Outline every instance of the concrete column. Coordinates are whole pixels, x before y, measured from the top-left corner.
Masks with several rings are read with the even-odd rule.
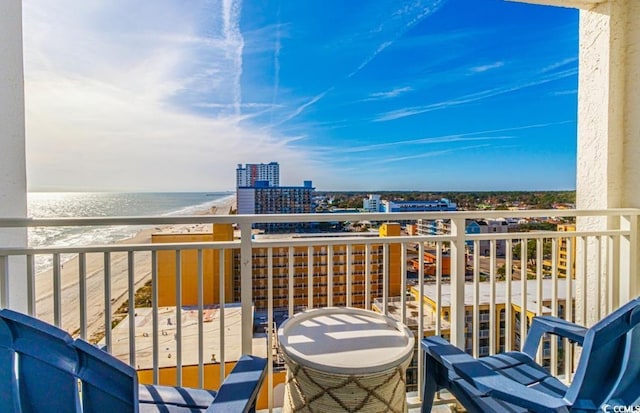
[[[640,208],[640,93],[640,2],[636,0],[515,0],[529,3],[580,8],[580,43],[578,109],[577,194],[577,209]],[[594,240],[584,246],[578,243],[577,256],[582,257],[586,248],[587,261],[578,260],[576,271],[578,276],[586,271],[586,280],[577,282],[577,296],[587,298],[576,300],[577,321],[591,325],[607,312],[607,304],[614,307],[640,294],[640,285],[637,272],[640,267],[640,258],[635,241],[639,239],[637,219],[623,219],[622,226],[632,230],[631,242],[624,240],[620,246],[621,261],[603,270],[605,249]],[[619,219],[593,218],[580,218],[578,222],[578,230],[595,230],[617,228],[620,224]],[[597,285],[606,286],[605,278],[612,275],[617,277],[612,284],[616,290],[601,295]]]
[[[1,0],[0,5],[0,59],[2,63],[0,69],[0,217],[25,217],[27,212],[27,200],[25,142],[25,122],[22,31],[22,0]],[[21,311],[26,311],[27,298],[25,258],[10,258],[8,268],[9,306]],[[22,247],[27,245],[27,229],[0,229],[0,247]]]
[[[598,209],[627,207],[640,208],[640,98],[638,94],[640,82],[640,5],[636,0],[610,0],[580,12],[580,50],[578,114],[577,189],[577,207],[581,209]],[[606,313],[604,295],[600,294],[598,288],[607,274],[598,265],[603,260],[604,248],[597,252],[595,242],[587,245],[587,262],[577,267],[578,274],[586,269],[586,285],[577,284],[579,289],[586,288],[586,302],[577,302],[577,314],[586,314],[585,324],[593,324],[601,314]],[[619,278],[621,270],[631,271],[632,277],[627,277],[626,285],[619,283],[619,301],[614,291],[613,307],[638,294],[637,272],[637,255],[627,269],[623,266],[617,268],[613,275]],[[615,228],[620,224],[617,219],[578,219],[578,230],[591,230]],[[635,256],[623,247],[621,251],[623,260]]]

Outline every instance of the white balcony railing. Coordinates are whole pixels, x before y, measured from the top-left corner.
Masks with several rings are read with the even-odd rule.
[[[175,273],[175,361],[177,384],[182,384],[183,354],[196,352],[198,385],[204,386],[205,342],[204,327],[206,312],[204,287],[208,271],[203,259],[208,250],[217,255],[218,274],[232,273],[230,277],[219,276],[215,288],[219,304],[219,353],[211,357],[222,365],[226,360],[224,311],[232,301],[241,303],[239,351],[255,354],[254,315],[262,315],[265,326],[273,326],[283,314],[289,316],[305,308],[338,305],[372,307],[387,314],[393,302],[399,309],[395,316],[425,335],[442,334],[461,347],[470,339],[474,356],[517,348],[529,325],[521,320],[540,314],[560,315],[569,320],[585,321],[588,304],[585,286],[587,256],[597,253],[602,281],[597,287],[604,313],[612,311],[619,304],[620,279],[632,279],[637,274],[619,274],[635,268],[627,251],[637,251],[635,228],[627,223],[637,223],[638,210],[625,209],[596,211],[578,210],[402,213],[380,214],[317,214],[295,215],[77,218],[42,219],[0,218],[0,228],[120,226],[155,227],[164,225],[233,224],[239,228],[239,238],[222,242],[155,243],[76,246],[46,246],[34,248],[4,248],[0,245],[0,307],[17,306],[12,295],[13,272],[27,275],[27,311],[82,337],[101,341],[107,351],[114,351],[114,308],[127,301],[127,361],[136,368],[138,357],[151,357],[153,382],[160,381],[161,357],[158,256],[172,250]],[[380,237],[351,232],[337,236],[306,234],[300,237],[251,237],[254,223],[291,223],[365,220],[375,222],[419,220],[448,220],[449,233],[437,235]],[[585,216],[609,219],[611,229],[600,231],[544,231],[480,234],[465,234],[466,220],[506,217],[543,219],[550,216],[572,222]],[[197,270],[197,303],[193,306],[198,326],[195,340],[184,338],[182,271],[189,259]],[[136,290],[150,280],[151,329],[150,348],[138,345],[135,300]],[[573,368],[571,344],[550,342],[551,371],[570,377]],[[273,404],[274,369],[279,359],[272,327],[265,330],[266,356],[270,359],[267,383],[269,405]],[[39,256],[51,257],[52,268],[47,274],[36,274],[35,258]],[[425,274],[425,251],[435,249],[436,268],[433,274]],[[413,379],[418,389],[423,358],[419,351]],[[406,278],[411,258],[418,262],[415,280]],[[62,268],[68,255],[77,256],[77,268]],[[87,268],[88,259],[100,255],[100,267]],[[100,290],[100,306],[87,300]],[[465,311],[471,315],[471,328],[465,328]],[[480,322],[489,322],[489,330],[480,330]],[[389,279],[394,274],[400,274],[398,281]],[[399,297],[392,297],[391,290],[399,291]],[[501,243],[504,256],[497,255]],[[559,260],[561,246],[562,256],[570,258]]]

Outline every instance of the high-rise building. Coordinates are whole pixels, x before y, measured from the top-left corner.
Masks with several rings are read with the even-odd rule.
[[[286,186],[279,186],[275,187],[271,186],[265,181],[256,181],[254,186],[250,187],[241,187],[237,188],[237,196],[238,214],[294,214],[313,213],[312,196],[314,189],[311,181],[304,181],[304,185],[300,187]],[[257,224],[253,227],[268,231],[277,232],[289,232],[309,228],[312,223],[301,223],[281,223]]]
[[[236,170],[236,197],[238,214],[296,214],[313,212],[312,199],[313,188],[312,181],[305,181],[302,187],[288,186],[279,186],[279,164],[275,161],[268,164],[247,164],[243,167],[240,163]],[[308,229],[312,224],[306,223],[288,224],[283,222],[276,224],[255,224],[253,227],[269,231],[284,232]]]
[[[332,304],[340,306],[348,303],[347,292],[351,291],[351,305],[357,307],[367,307],[365,290],[368,282],[370,301],[382,296],[386,281],[389,296],[401,295],[401,244],[393,243],[385,247],[381,244],[371,244],[368,248],[364,245],[354,245],[349,248],[346,242],[330,245],[293,247],[293,262],[289,263],[290,255],[289,247],[272,247],[272,285],[273,309],[287,309],[290,302],[297,311],[309,305],[310,299],[313,307],[320,307],[328,305],[330,294]],[[220,254],[218,250],[206,249],[202,253],[202,284],[204,288],[203,304],[212,305],[220,302],[220,277],[224,276],[224,296],[226,302],[240,302],[241,285],[240,254],[238,249],[224,251],[224,273],[220,268]],[[216,241],[232,241],[234,237],[231,224],[204,225],[198,228],[178,228],[174,231],[153,234],[152,243],[170,243]],[[268,307],[269,248],[252,248],[253,302],[257,311],[265,311]],[[176,255],[174,251],[160,251],[158,255],[158,286],[160,306],[176,306]],[[181,253],[181,287],[183,305],[198,305],[198,264],[197,251],[188,250]],[[401,235],[400,225],[396,223],[384,223],[377,233],[369,233],[371,237],[392,237]],[[274,240],[305,237],[299,234],[262,235]],[[333,234],[333,237],[342,237],[350,234]],[[293,295],[289,296],[291,287]]]
[[[257,181],[267,181],[269,186],[275,187],[279,187],[279,164],[276,162],[271,162],[267,164],[262,163],[258,164],[238,164],[236,171],[236,187],[251,187],[255,186]]]
[[[280,214],[309,213],[313,212],[311,206],[313,187],[311,181],[305,181],[304,186],[297,187],[293,186],[273,187],[269,186],[263,181],[258,181],[256,186],[250,187],[238,188],[238,214]]]

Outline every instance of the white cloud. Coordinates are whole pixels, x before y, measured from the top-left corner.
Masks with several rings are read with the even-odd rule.
[[[427,138],[407,140],[377,144],[346,148],[341,151],[348,153],[366,152],[385,148],[403,146],[414,146],[418,144],[446,144],[458,142],[483,141],[495,141],[509,139],[515,139],[515,136],[469,136],[478,134],[478,133],[474,133]]]
[[[314,176],[315,165],[307,160],[308,154],[288,147],[287,143],[293,139],[279,140],[242,126],[231,116],[210,119],[173,110],[157,102],[151,102],[124,90],[114,90],[111,86],[85,79],[68,80],[57,78],[42,82],[30,83],[27,92],[29,164],[29,179],[33,189],[164,190],[224,190],[233,187],[235,163],[276,160],[300,171],[296,179]]]
[[[355,146],[341,149],[341,153],[357,153],[362,152],[377,151],[383,148],[387,149],[397,147],[407,146],[413,148],[417,145],[422,144],[447,144],[460,142],[483,141],[499,141],[517,139],[516,135],[490,135],[493,134],[507,132],[515,132],[524,130],[541,128],[570,123],[574,121],[561,121],[558,122],[535,124],[504,128],[449,135],[404,140],[392,141],[389,139],[384,143]],[[327,152],[332,153],[334,148],[323,148]]]
[[[274,126],[280,125],[289,121],[300,115],[305,109],[313,105],[322,99],[326,95],[332,91],[335,87],[333,86],[329,88],[313,97],[304,103],[295,108],[292,112]]]
[[[569,65],[577,67],[577,63],[578,59],[577,57],[571,57],[555,62],[545,67],[540,70],[540,73],[544,73],[549,72],[562,67],[565,66]]]
[[[394,98],[403,94],[415,90],[411,87],[401,87],[395,88],[391,90],[382,92],[376,92],[372,93],[365,99],[362,101],[380,100]]]
[[[577,74],[577,68],[571,68],[559,72],[549,73],[537,78],[524,83],[520,83],[491,89],[484,90],[443,101],[421,106],[413,106],[389,111],[381,114],[374,119],[375,122],[382,122],[394,120],[429,112],[480,101],[527,88],[537,86],[568,77],[573,76]]]
[[[233,90],[233,100],[236,115],[240,114],[240,107],[242,95],[241,86],[242,64],[242,56],[244,44],[244,40],[239,27],[241,11],[242,0],[223,0],[223,28],[224,38],[231,46],[229,52],[234,65]]]
[[[364,59],[356,69],[347,75],[347,79],[353,77],[373,61],[382,52],[392,45],[419,22],[439,9],[447,0],[417,0],[410,3],[401,3],[399,8],[393,11],[390,18],[382,23],[372,31],[376,33],[381,33],[390,32],[390,39],[382,41],[374,51],[369,56]]]
[[[504,66],[504,62],[500,61],[497,62],[489,64],[481,65],[470,68],[470,71],[474,73],[482,73],[491,70],[499,68]]]
[[[70,0],[26,0],[24,9],[25,69],[28,175],[30,190],[225,190],[233,187],[236,163],[278,160],[292,171],[287,177],[295,182],[323,176],[316,172],[320,167],[305,150],[287,146],[298,137],[272,135],[239,122],[247,117],[240,109],[269,110],[272,104],[242,102],[240,86],[243,38],[239,31],[240,1],[226,0],[210,2],[211,11],[187,7],[180,1],[118,3],[105,0],[78,2]],[[198,32],[199,19],[209,12],[206,36]],[[218,113],[210,116],[199,115],[194,107]],[[216,96],[211,100],[203,100],[206,95]]]
[[[572,95],[576,95],[578,92],[578,90],[577,89],[571,89],[569,90],[565,90],[557,91],[550,93],[554,96]]]
[[[275,38],[273,55],[274,67],[274,75],[272,95],[272,104],[275,106],[278,99],[280,79],[280,55],[282,47],[282,26],[280,21],[281,17],[281,9],[279,4],[277,15],[277,19],[276,34]],[[271,111],[271,123],[273,123],[273,111]]]
[[[383,17],[385,20],[370,31],[385,39],[379,40],[375,49],[365,58],[360,63],[357,67],[346,75],[344,79],[349,79],[355,76],[367,66],[380,54],[393,44],[418,23],[439,9],[447,0],[417,0],[410,3],[403,3],[396,9],[391,12],[391,18],[386,13]],[[322,99],[330,92],[336,88],[335,84],[314,97],[304,104],[297,107],[293,112],[278,123],[279,125],[289,121],[298,116],[307,108],[313,105]]]
[[[482,144],[480,145],[475,145],[441,150],[435,151],[429,151],[417,154],[403,156],[383,158],[379,160],[371,162],[373,164],[384,164],[403,161],[414,159],[428,158],[433,157],[441,156],[449,153],[458,152],[474,149],[482,148],[492,146],[489,144]]]

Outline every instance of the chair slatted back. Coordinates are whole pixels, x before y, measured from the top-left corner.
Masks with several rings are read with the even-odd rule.
[[[17,374],[17,386],[13,387],[14,392],[11,396],[19,412],[81,412],[76,374],[78,363],[78,359],[71,336],[62,330],[36,319],[4,308],[0,313],[0,317],[8,330],[12,340],[10,351],[1,356],[10,362],[9,357],[13,357],[14,372],[9,374]]]
[[[0,370],[0,406],[2,406],[2,411],[8,413],[15,413],[19,412],[17,403],[18,385],[17,378],[15,374],[15,352],[13,349],[13,338],[10,330],[7,324],[0,317],[0,366],[4,366]]]
[[[631,324],[637,326],[627,333],[627,338],[625,352],[625,356],[623,360],[622,372],[618,382],[610,396],[608,404],[612,405],[629,406],[638,405],[639,393],[638,388],[640,381],[640,305],[632,312],[630,322]]]
[[[638,355],[640,343],[640,300],[636,299],[627,303],[594,325],[586,334],[577,370],[571,385],[566,395],[566,399],[572,403],[575,409],[597,409],[604,403],[608,402],[614,397],[620,397],[624,395],[624,387],[629,387],[627,374],[638,375]],[[623,393],[617,395],[619,391]]]
[[[78,375],[82,383],[82,402],[84,410],[88,412],[101,411],[132,413],[138,413],[138,381],[136,372],[133,368],[91,344],[81,339],[77,339],[74,344],[78,352],[80,365]]]

